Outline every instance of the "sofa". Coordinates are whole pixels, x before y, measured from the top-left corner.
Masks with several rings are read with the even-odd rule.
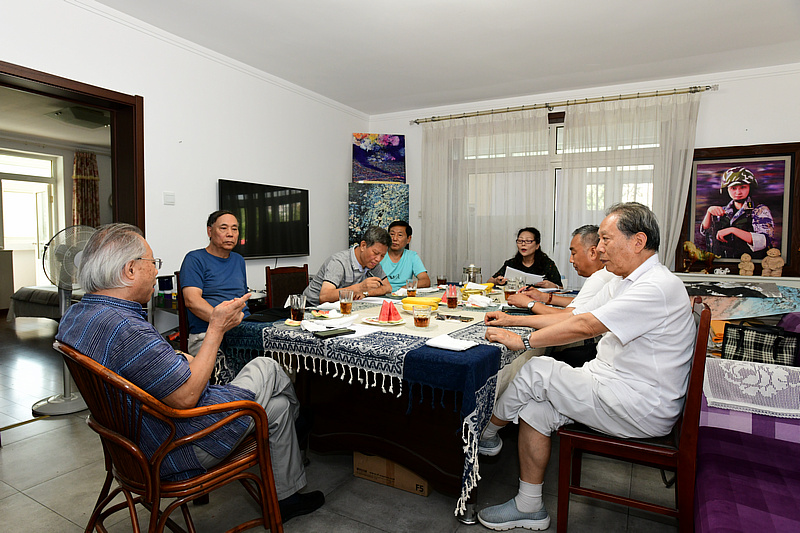
[[[708,362],[698,437],[697,466],[694,513],[695,531],[701,533],[746,531],[751,532],[800,531],[800,368],[710,358]]]

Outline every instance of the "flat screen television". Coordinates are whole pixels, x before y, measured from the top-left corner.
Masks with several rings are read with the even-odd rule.
[[[219,209],[229,210],[236,215],[240,226],[239,243],[234,250],[246,258],[256,258],[302,256],[309,255],[309,226],[308,191],[303,189],[219,179],[218,184]]]

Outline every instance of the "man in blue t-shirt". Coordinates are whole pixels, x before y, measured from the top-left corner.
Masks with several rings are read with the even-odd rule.
[[[392,242],[387,254],[380,263],[383,270],[387,276],[394,292],[404,286],[407,280],[416,276],[418,281],[418,288],[430,287],[431,283],[427,270],[416,252],[406,249],[411,240],[412,228],[406,221],[396,220],[389,225],[388,232]]]
[[[193,354],[199,349],[205,335],[213,308],[221,302],[242,296],[248,292],[244,258],[233,250],[238,242],[239,226],[237,218],[230,211],[220,210],[209,215],[207,222],[207,233],[210,241],[207,247],[189,252],[184,259],[180,271],[181,288],[188,311],[188,324],[189,328],[188,351]],[[246,318],[250,314],[246,306],[243,311]]]

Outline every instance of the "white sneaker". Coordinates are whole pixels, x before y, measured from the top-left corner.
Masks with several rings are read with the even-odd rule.
[[[523,528],[531,530],[544,530],[549,528],[550,524],[550,518],[544,506],[541,510],[531,513],[524,513],[519,511],[516,506],[514,497],[510,500],[503,504],[485,508],[478,513],[478,519],[485,527],[495,530],[502,531],[514,528]]]
[[[497,434],[492,437],[487,439],[482,439],[479,441],[478,452],[480,455],[491,456],[495,456],[499,454],[503,446],[502,440]]]

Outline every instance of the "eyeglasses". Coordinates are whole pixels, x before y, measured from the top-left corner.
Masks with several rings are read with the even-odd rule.
[[[163,264],[163,263],[162,259],[158,258],[152,258],[154,259],[148,258],[140,257],[135,259],[136,260],[141,260],[153,262],[157,270],[160,270]]]
[[[529,240],[517,239],[516,242],[517,244],[524,245],[529,245],[537,241],[532,240]]]

